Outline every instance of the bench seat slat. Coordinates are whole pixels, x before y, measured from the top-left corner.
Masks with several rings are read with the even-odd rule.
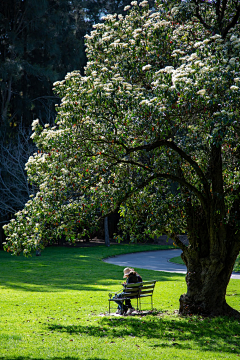
[[[123,292],[139,292],[140,288],[140,287],[136,288],[127,288],[123,289],[122,293]]]
[[[123,293],[123,296],[137,296],[141,293],[139,291],[137,292],[127,292]]]
[[[155,285],[153,286],[142,286],[141,289],[154,289]]]
[[[136,288],[131,288],[123,289],[123,292],[140,292],[138,291],[142,288],[140,287]]]
[[[130,283],[132,284],[127,284],[123,286],[126,288],[132,287],[131,288],[142,286],[142,283]]]
[[[140,295],[145,294],[153,294],[153,291],[142,291],[141,290]]]
[[[123,298],[116,299],[119,301],[122,301],[134,299],[129,297],[125,297]],[[108,299],[108,301],[115,301],[115,299]],[[137,298],[136,296],[135,298]]]

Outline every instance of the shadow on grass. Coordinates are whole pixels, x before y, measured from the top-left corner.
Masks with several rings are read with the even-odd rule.
[[[77,248],[55,247],[46,248],[42,253],[41,257],[24,258],[23,256],[18,257],[14,257],[0,250],[0,283],[2,287],[20,290],[22,291],[49,292],[71,290],[108,291],[110,286],[115,284],[117,280],[121,281],[123,274],[123,267],[105,263],[101,259],[110,256],[126,253],[133,252],[139,249],[144,250],[149,248],[142,245],[137,246],[129,245],[115,245],[108,248],[103,246],[88,248]],[[155,272],[148,270],[140,270],[144,280],[152,280],[153,278],[159,281],[179,281],[184,277],[178,274],[159,272]]]
[[[49,330],[59,332],[65,332],[69,334],[85,334],[89,336],[115,338],[139,338],[154,339],[158,342],[150,345],[152,348],[157,347],[165,348],[174,346],[182,350],[189,349],[189,341],[195,347],[205,351],[210,351],[236,353],[240,353],[240,323],[229,318],[199,319],[195,318],[185,319],[178,318],[174,320],[170,320],[166,318],[162,318],[157,315],[145,318],[129,317],[109,318],[107,317],[100,320],[99,324],[86,326],[78,325],[71,325],[67,326],[52,324],[47,326]]]

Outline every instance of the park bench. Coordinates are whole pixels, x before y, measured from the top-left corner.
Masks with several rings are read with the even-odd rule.
[[[153,302],[152,298],[154,289],[155,288],[156,280],[152,280],[154,281],[146,281],[139,283],[134,283],[125,285],[124,284],[122,289],[117,293],[113,294],[109,292],[109,315],[110,313],[110,306],[111,302],[115,300],[112,295],[117,295],[121,292],[121,297],[118,297],[117,300],[123,302],[126,300],[131,299],[129,300],[136,299],[137,301],[137,310],[141,310],[141,300],[142,298],[151,297],[151,308],[153,311]]]

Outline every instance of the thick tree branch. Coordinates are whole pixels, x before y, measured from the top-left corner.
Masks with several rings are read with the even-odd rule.
[[[166,140],[160,140],[148,145],[144,145],[129,149],[127,152],[127,154],[141,150],[143,150],[150,151],[163,146],[170,148],[179,154],[179,156],[188,162],[196,172],[199,177],[201,180],[204,187],[205,193],[206,191],[207,196],[209,196],[209,192],[210,190],[209,185],[205,176],[203,172],[197,163],[192,159],[190,155],[187,154],[172,141]]]
[[[220,18],[220,12],[221,14],[220,7],[220,0],[217,0],[215,4],[216,13],[218,21]]]
[[[237,23],[239,19],[240,15],[240,6],[237,6],[236,8],[236,12],[229,24],[227,25],[225,29],[223,29],[222,36],[224,38],[226,37],[230,29],[234,27]]]
[[[194,16],[195,15],[200,22],[206,29],[211,30],[212,28],[212,26],[208,25],[204,20],[202,16],[200,14],[199,4],[198,0],[194,0],[194,2],[196,6],[195,10],[196,9]]]
[[[221,34],[223,38],[227,38],[226,37],[230,29],[232,29],[237,23],[239,19],[240,15],[240,6],[238,1],[235,2],[235,14],[225,28],[223,26],[223,20],[226,14],[226,11],[229,0],[217,0],[215,3],[215,10],[218,29],[214,29],[217,30],[221,33]],[[196,17],[204,27],[208,30],[214,30],[213,25],[209,25],[204,19],[200,12],[199,0],[194,0],[195,8],[195,14],[194,14]]]
[[[187,247],[186,245],[181,242],[178,235],[174,233],[173,232],[170,236],[172,240],[173,239],[176,244],[181,250],[186,251]]]
[[[119,207],[121,203],[125,201],[133,194],[137,192],[146,186],[151,182],[158,179],[168,179],[178,183],[187,188],[192,192],[194,193],[201,203],[205,211],[207,211],[206,202],[206,200],[202,193],[184,179],[180,177],[176,176],[172,174],[161,173],[157,173],[155,174],[150,176],[147,180],[136,186],[134,190],[127,192],[123,198],[117,203],[117,207]],[[136,165],[136,163],[131,161],[121,161],[121,163]],[[150,168],[148,172],[152,172]]]
[[[228,0],[223,0],[222,3],[222,5],[220,17],[220,18],[221,23],[224,17],[225,12]]]

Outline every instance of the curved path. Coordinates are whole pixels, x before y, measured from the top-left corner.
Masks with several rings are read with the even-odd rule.
[[[104,259],[105,262],[125,267],[133,267],[158,271],[186,274],[186,269],[185,265],[176,264],[169,262],[169,259],[179,256],[183,252],[179,249],[170,249],[172,250],[167,250],[151,251],[134,253],[121,255]],[[231,277],[235,279],[240,279],[240,273],[233,273]]]

